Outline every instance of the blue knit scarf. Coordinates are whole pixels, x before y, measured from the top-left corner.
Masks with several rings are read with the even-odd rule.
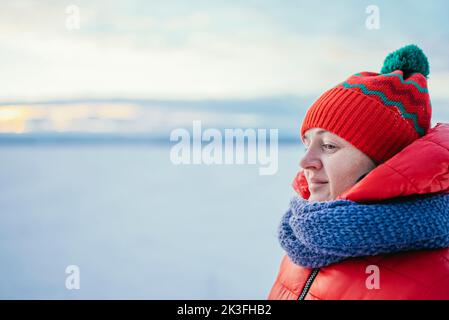
[[[352,257],[367,256],[413,250],[432,249],[449,247],[449,194],[434,194],[400,198],[393,200],[369,204],[362,204],[347,200],[341,200],[318,202],[309,202],[299,197],[295,197],[291,200],[290,207],[283,217],[279,229],[279,240],[282,247],[294,263],[305,267],[316,268],[325,266]]]

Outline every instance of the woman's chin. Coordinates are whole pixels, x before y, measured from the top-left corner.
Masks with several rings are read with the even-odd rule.
[[[311,193],[310,197],[308,199],[309,202],[327,201],[333,200],[332,199],[332,198],[329,194],[315,193]]]

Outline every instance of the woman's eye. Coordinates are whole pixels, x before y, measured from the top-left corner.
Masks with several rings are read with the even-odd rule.
[[[330,144],[324,144],[321,146],[328,150],[332,150],[336,148],[336,147]]]
[[[322,144],[322,147],[327,150],[333,150],[337,147],[336,146],[329,144]],[[304,151],[307,152],[308,148],[307,146],[304,146]]]

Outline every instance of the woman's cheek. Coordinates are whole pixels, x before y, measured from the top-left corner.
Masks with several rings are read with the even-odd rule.
[[[336,171],[335,173],[336,174],[331,177],[331,189],[333,192],[334,196],[337,196],[353,185],[353,176],[352,178],[353,173],[349,169],[351,168],[340,168],[342,169]]]

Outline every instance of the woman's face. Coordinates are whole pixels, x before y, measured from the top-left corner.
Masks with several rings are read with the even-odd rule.
[[[332,133],[319,128],[311,128],[305,132],[305,136],[303,142],[306,148],[306,152],[300,163],[309,186],[310,194],[309,201],[325,201],[334,200],[341,194],[355,184],[359,177],[367,173],[376,167],[375,163],[366,155],[347,141]]]

